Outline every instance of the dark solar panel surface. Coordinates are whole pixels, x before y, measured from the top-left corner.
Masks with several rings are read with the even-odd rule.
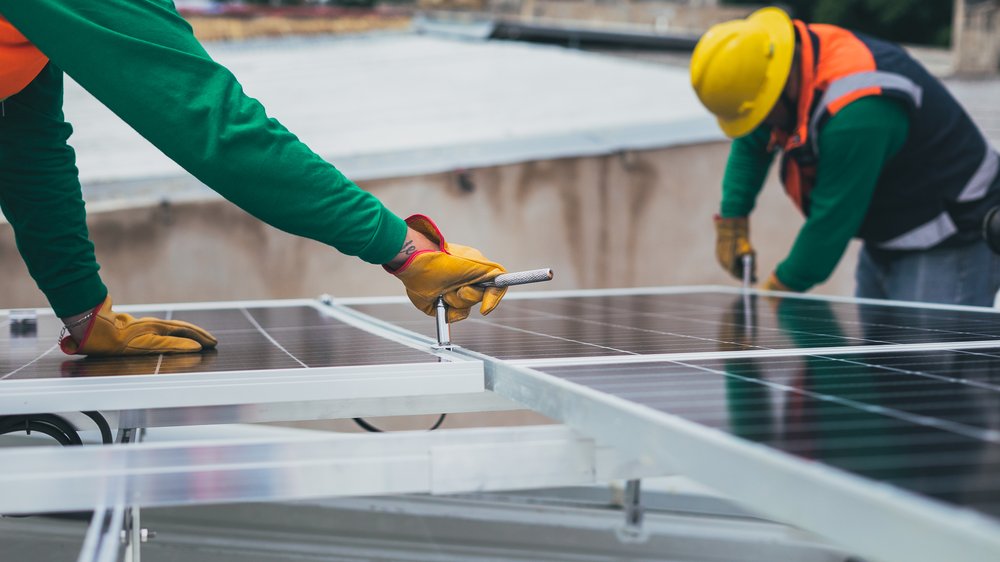
[[[558,367],[541,369],[546,373],[770,447],[953,504],[1000,517],[1000,348],[986,351],[923,351],[884,354],[862,353],[839,356],[803,356]]]
[[[0,332],[0,379],[10,379],[199,372],[210,372],[431,362],[438,360],[433,356],[365,332],[322,314],[316,309],[305,306],[267,308],[229,308],[173,312],[150,310],[133,315],[190,321],[212,332],[220,342],[216,350],[195,354],[129,357],[89,358],[65,356],[55,344],[62,324],[53,316],[39,316],[36,333],[17,333],[5,325]]]
[[[773,299],[718,292],[508,300],[485,318],[474,312],[470,319],[452,326],[453,343],[501,359],[520,359],[773,349],[980,341],[1000,338],[1000,316],[989,312],[943,310],[835,302],[796,298]],[[434,323],[409,304],[354,305],[357,310],[434,338]]]
[[[452,340],[461,346],[501,359],[579,358],[677,353],[857,346],[856,353],[826,357],[819,355],[562,366],[541,369],[546,373],[785,452],[984,513],[1000,517],[1000,316],[986,311],[960,311],[835,302],[797,298],[773,299],[709,291],[688,293],[507,300],[489,317],[474,316],[452,327]],[[353,328],[306,306],[165,312],[150,310],[147,315],[191,321],[213,332],[221,342],[217,351],[189,355],[94,359],[63,356],[54,343],[61,324],[55,318],[40,316],[37,334],[14,334],[8,324],[0,324],[0,379],[170,373],[433,362],[435,357]],[[355,305],[356,310],[434,338],[434,321],[407,304]],[[998,340],[996,349],[865,353],[866,345],[957,343]]]

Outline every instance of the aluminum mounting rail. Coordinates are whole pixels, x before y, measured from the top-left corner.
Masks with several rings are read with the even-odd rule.
[[[371,434],[334,434],[318,432],[297,438],[240,439],[75,447],[32,447],[0,449],[0,513],[11,514],[88,510],[101,505],[146,507],[305,499],[325,497],[421,493],[441,494],[590,484],[617,479],[664,475],[658,468],[638,463],[563,426],[547,426],[449,430]]]

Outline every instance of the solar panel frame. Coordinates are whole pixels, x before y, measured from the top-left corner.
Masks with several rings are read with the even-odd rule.
[[[144,374],[105,376],[61,376],[19,379],[9,377],[23,367],[0,376],[0,415],[95,410],[116,411],[125,422],[182,423],[226,423],[310,419],[327,419],[332,416],[356,417],[392,414],[433,413],[450,410],[465,411],[470,405],[460,403],[463,398],[488,410],[508,409],[511,403],[484,392],[482,365],[369,327],[316,300],[285,300],[194,303],[116,307],[119,311],[137,313],[154,309],[168,317],[174,312],[230,314],[243,311],[250,325],[255,325],[261,341],[270,341],[279,357],[290,366],[276,369],[258,368],[199,370],[199,362],[216,353],[128,358],[66,359],[62,365],[97,365],[99,374],[138,364]],[[250,313],[268,315],[277,310],[295,315],[300,309],[316,315],[316,331],[325,326],[341,333],[353,332],[376,343],[383,350],[406,350],[381,355],[390,361],[369,365],[310,366],[276,340],[283,336],[270,334]],[[58,321],[49,310],[38,310],[38,321],[53,336]],[[173,361],[195,361],[189,372],[163,373],[161,368]],[[391,362],[391,357],[418,358],[421,362],[399,361]],[[42,355],[55,351],[56,345],[44,344]],[[30,339],[37,347],[47,332],[42,330],[42,335]],[[246,349],[237,344],[234,353]],[[253,358],[250,363],[263,363]]]
[[[98,447],[28,447],[17,450],[0,449],[0,460],[7,469],[0,474],[0,513],[17,514],[88,509],[101,504],[131,503],[154,507],[383,494],[420,493],[446,494],[590,484],[600,481],[660,475],[656,468],[637,465],[614,449],[561,425],[489,428],[464,428],[442,431],[409,431],[370,435],[313,432],[265,437],[216,439],[187,442],[132,443]]]
[[[204,305],[158,305],[154,307],[121,307],[138,315],[140,311],[169,319],[178,313],[221,336],[222,342],[216,350],[193,354],[157,355],[101,358],[65,356],[57,351],[56,339],[61,323],[48,310],[39,313],[37,333],[24,338],[14,334],[0,334],[0,350],[12,350],[14,358],[0,357],[0,382],[27,376],[50,378],[81,376],[92,377],[108,374],[165,374],[169,372],[202,373],[274,369],[437,362],[440,358],[407,341],[394,341],[344,323],[331,314],[330,309],[315,301],[243,302],[228,306],[223,303],[208,303]],[[305,349],[305,354],[294,353],[287,349],[311,338],[333,350],[321,350],[326,356],[310,357],[306,354],[316,352]],[[374,352],[364,353],[363,345],[378,347]],[[345,357],[336,357],[330,353],[341,353]],[[291,318],[298,322],[288,327]],[[253,314],[264,315],[259,321]],[[276,319],[265,318],[278,314]],[[282,313],[290,318],[279,318]],[[272,325],[262,326],[261,321]]]
[[[520,410],[524,407],[484,389],[474,392],[457,392],[450,386],[445,393],[434,393],[434,389],[421,385],[418,391],[430,394],[394,396],[383,393],[376,397],[363,398],[344,396],[327,400],[285,401],[265,403],[258,399],[250,403],[216,406],[201,406],[137,408],[132,405],[126,409],[104,413],[113,427],[140,427],[144,428],[301,421],[345,419],[359,417],[403,416],[493,412]]]

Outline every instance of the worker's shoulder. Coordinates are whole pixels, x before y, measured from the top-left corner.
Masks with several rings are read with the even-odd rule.
[[[904,127],[909,123],[909,109],[905,102],[888,96],[878,95],[872,95],[859,98],[850,102],[830,117],[822,133],[841,131],[847,129],[862,129]]]
[[[821,154],[827,159],[837,159],[841,157],[856,160],[861,149],[871,158],[886,158],[896,154],[905,143],[910,131],[910,113],[904,102],[884,96],[867,96],[851,102],[830,118],[820,132],[818,140]]]

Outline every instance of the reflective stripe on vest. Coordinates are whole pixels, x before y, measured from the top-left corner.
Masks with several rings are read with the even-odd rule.
[[[818,127],[824,116],[833,115],[849,103],[859,98],[862,93],[871,88],[879,88],[882,93],[889,92],[896,92],[905,97],[918,109],[922,103],[922,88],[910,79],[899,74],[877,70],[849,75],[832,82],[822,96],[815,110],[810,119],[809,129],[814,153],[818,156],[819,152],[818,139],[819,134]]]
[[[890,250],[922,250],[931,248],[944,241],[956,233],[958,229],[948,212],[944,212],[933,219],[893,239],[877,244],[879,248]],[[972,177],[959,194],[957,201],[963,203],[975,201],[986,197],[1000,170],[1000,158],[987,139],[986,143],[986,153],[980,166]]]
[[[958,232],[958,228],[947,212],[943,212],[932,220],[917,227],[893,239],[881,243],[876,246],[888,250],[914,250],[931,248]]]
[[[968,202],[977,200],[987,195],[988,189],[992,184],[1000,170],[1000,158],[988,140],[984,136],[984,140],[986,145],[986,153],[980,166],[969,181],[963,188],[957,199],[960,202]]]

